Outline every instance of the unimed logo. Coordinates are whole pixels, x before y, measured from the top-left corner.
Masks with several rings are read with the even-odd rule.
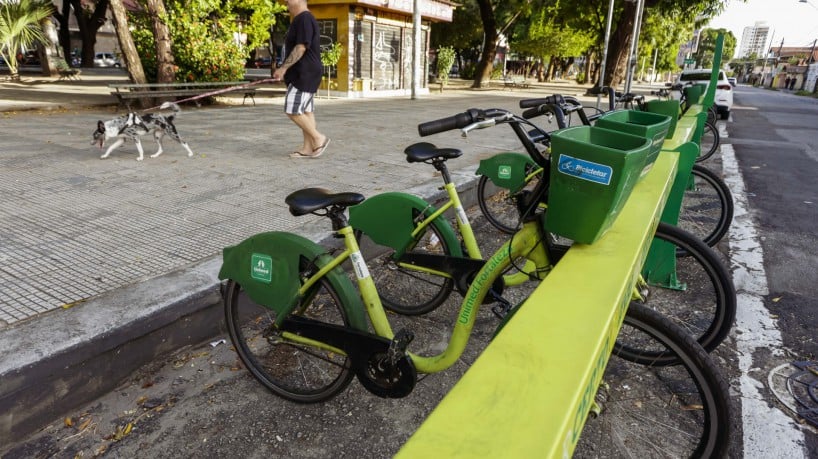
[[[609,166],[588,161],[576,158],[566,155],[560,155],[558,165],[558,171],[561,173],[596,183],[606,185],[610,184],[612,172],[612,168]]]

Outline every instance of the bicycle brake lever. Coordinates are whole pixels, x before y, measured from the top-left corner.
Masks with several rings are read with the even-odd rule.
[[[475,129],[481,129],[493,126],[497,123],[493,117],[488,119],[484,120],[473,123],[461,129],[462,137],[467,138],[469,132]]]

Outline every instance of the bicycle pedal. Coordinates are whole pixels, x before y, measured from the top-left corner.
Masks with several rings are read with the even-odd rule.
[[[414,333],[406,329],[402,329],[398,331],[390,342],[387,352],[388,360],[392,366],[396,365],[399,359],[406,355],[406,349],[414,338]]]

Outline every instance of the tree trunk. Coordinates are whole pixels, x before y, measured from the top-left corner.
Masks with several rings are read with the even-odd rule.
[[[498,39],[498,31],[493,9],[490,0],[477,0],[484,31],[484,43],[479,62],[475,71],[475,77],[472,88],[482,88],[482,82],[490,80],[493,69],[493,61],[496,54]]]
[[[593,52],[588,52],[585,56],[585,67],[584,69],[585,83],[590,83],[593,81],[591,80],[592,74],[591,69],[593,62]]]
[[[111,8],[114,20],[115,28],[120,48],[123,54],[124,64],[129,74],[131,81],[135,84],[143,84],[147,83],[143,68],[130,32],[126,12],[121,0],[110,0]],[[139,100],[144,109],[148,107],[153,103],[149,98]]]
[[[82,49],[81,53],[82,57],[81,67],[93,67],[93,60],[95,53],[96,34],[100,27],[104,24],[109,3],[109,0],[99,0],[96,4],[94,11],[90,16],[86,16],[80,0],[70,0],[77,23],[82,41]]]
[[[50,76],[57,76],[58,72],[53,60],[59,56],[58,38],[56,28],[50,18],[45,18],[40,24],[45,35],[48,39],[47,43],[38,44],[38,49],[40,56],[43,75]]]
[[[167,14],[163,0],[147,0],[147,9],[151,19],[155,42],[157,61],[157,83],[171,83],[175,81],[175,68],[174,57],[172,51],[172,42],[168,26],[161,18]]]
[[[636,3],[632,2],[624,2],[623,11],[620,18],[611,34],[605,72],[604,81],[604,86],[614,87],[618,86],[624,78],[629,56],[630,49],[630,45],[636,13]]]
[[[72,58],[71,49],[69,23],[71,6],[70,1],[64,0],[63,3],[61,12],[55,12],[54,16],[57,20],[59,25],[58,34],[58,41],[63,51],[63,55],[70,66]]]

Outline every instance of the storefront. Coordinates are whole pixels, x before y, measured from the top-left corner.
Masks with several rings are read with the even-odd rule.
[[[335,96],[355,97],[405,95],[411,92],[412,78],[413,22],[413,0],[310,0],[309,8],[318,20],[321,31],[321,49],[331,47],[334,42],[341,42],[343,49],[341,59],[331,77],[330,93]],[[455,4],[445,0],[419,0],[421,15],[421,60],[420,65],[421,75],[420,90],[427,93],[430,23],[435,22],[451,22]],[[326,92],[326,79],[322,87]]]

